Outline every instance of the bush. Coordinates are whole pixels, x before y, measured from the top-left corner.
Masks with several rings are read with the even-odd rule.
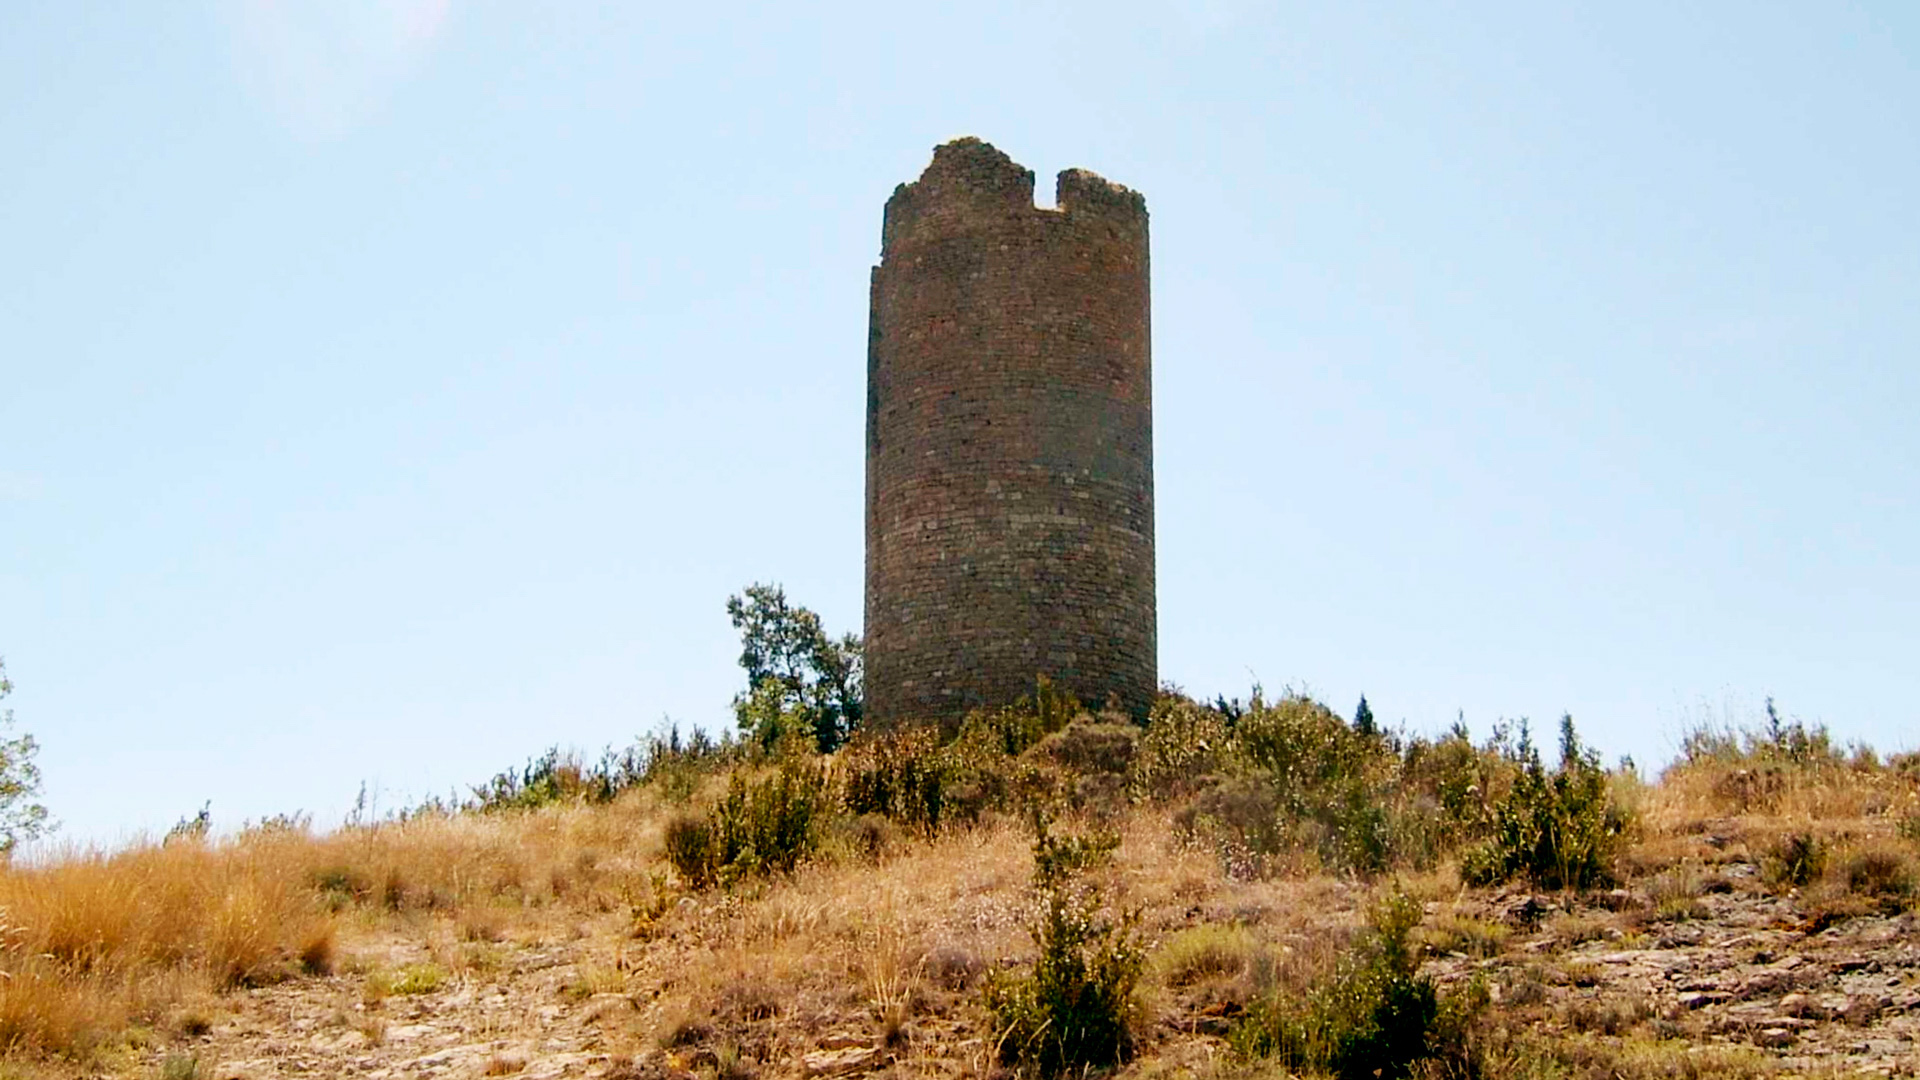
[[[931,835],[938,830],[945,812],[950,765],[940,746],[936,730],[921,728],[910,728],[858,739],[840,755],[845,770],[843,800],[847,812],[854,815],[876,814]]]
[[[1060,767],[1084,774],[1126,774],[1136,753],[1141,729],[1130,723],[1106,723],[1081,719],[1071,722],[1063,729],[1042,739],[1033,752]]]
[[[1039,953],[1030,970],[1018,974],[994,973],[985,989],[985,1006],[996,1018],[997,1054],[1002,1063],[1031,1065],[1046,1076],[1116,1064],[1131,1056],[1134,1040],[1130,1022],[1134,991],[1144,964],[1136,914],[1112,922],[1100,919],[1097,893],[1075,888],[1068,877],[1087,851],[1112,848],[1103,841],[1070,845],[1050,839],[1040,818],[1036,846],[1036,880],[1041,882],[1041,912],[1029,929]]]
[[[827,804],[825,775],[818,767],[790,761],[770,776],[751,782],[738,770],[731,777],[727,793],[708,815],[684,815],[669,823],[666,838],[668,859],[689,887],[698,888],[755,873],[790,871],[814,851]]]
[[[1820,878],[1824,874],[1827,860],[1826,844],[1812,833],[1800,832],[1783,838],[1772,845],[1762,858],[1763,875],[1768,884],[1776,888],[1804,888]]]
[[[1492,808],[1510,789],[1519,769],[1510,757],[1500,752],[1505,743],[1500,729],[1485,748],[1474,746],[1463,724],[1457,724],[1439,740],[1410,739],[1403,749],[1402,783],[1428,811],[1419,817],[1428,825],[1435,852],[1485,835],[1491,827]]]
[[[1778,766],[1810,767],[1846,765],[1845,755],[1833,743],[1824,725],[1807,726],[1801,719],[1783,719],[1770,696],[1765,703],[1766,723],[1756,730],[1700,726],[1686,733],[1682,740],[1682,765],[1716,764],[1735,767]]]
[[[1057,687],[1043,675],[1036,679],[1036,693],[1031,697],[1022,696],[1013,705],[993,710],[976,710],[963,721],[962,734],[971,725],[1006,757],[1017,757],[1047,736],[1063,729],[1082,711],[1079,701],[1070,693]]]
[[[1835,859],[1832,868],[1835,884],[1851,894],[1880,899],[1887,914],[1898,913],[1920,890],[1920,880],[1911,855],[1890,843],[1858,847]]]
[[[471,798],[456,807],[431,801],[426,808],[459,809],[482,812],[528,809],[564,802],[606,804],[631,787],[658,783],[672,799],[685,800],[700,776],[735,757],[733,744],[713,741],[702,729],[694,728],[691,737],[683,740],[676,724],[667,733],[654,735],[621,750],[606,749],[597,761],[589,763],[577,753],[554,746],[518,770],[510,769],[497,774],[486,783],[471,787]]]
[[[1920,811],[1903,816],[1896,826],[1897,834],[1904,839],[1913,842],[1920,843]]]
[[[720,848],[712,822],[705,815],[684,813],[670,820],[665,830],[665,846],[668,860],[688,888],[704,888],[713,884],[724,862],[720,855]]]
[[[1232,1039],[1245,1054],[1277,1058],[1290,1069],[1324,1071],[1344,1080],[1397,1080],[1410,1075],[1416,1062],[1461,1051],[1467,1024],[1485,1000],[1477,990],[1443,1003],[1432,981],[1417,973],[1418,961],[1408,939],[1420,920],[1419,904],[1398,893],[1377,904],[1370,914],[1370,927],[1334,972],[1301,999],[1272,995],[1255,1003]]]
[[[1291,694],[1269,704],[1257,692],[1233,724],[1219,764],[1225,774],[1175,818],[1186,832],[1211,837],[1232,857],[1250,856],[1254,868],[1269,868],[1277,857],[1305,857],[1306,867],[1374,874],[1400,861],[1425,863],[1432,853],[1432,799],[1410,785],[1399,739],[1357,732],[1321,703]]]
[[[1221,752],[1229,745],[1230,731],[1225,714],[1178,695],[1165,695],[1156,701],[1149,715],[1148,726],[1138,742],[1129,768],[1129,794],[1138,801],[1188,795],[1217,769]]]
[[[1033,819],[1036,837],[1032,850],[1034,861],[1034,880],[1037,887],[1048,889],[1059,887],[1076,875],[1109,861],[1120,844],[1119,834],[1102,831],[1089,836],[1073,835],[1061,837],[1051,834],[1049,820],[1042,811],[1035,809]]]
[[[1492,809],[1490,838],[1467,856],[1461,875],[1471,885],[1488,885],[1525,877],[1541,888],[1586,890],[1612,883],[1614,862],[1623,842],[1626,820],[1611,800],[1607,772],[1599,765],[1597,753],[1581,745],[1570,716],[1561,721],[1561,764],[1550,774],[1544,769],[1523,722],[1519,742],[1511,756],[1520,769],[1508,794]]]
[[[955,738],[942,749],[940,756],[945,770],[943,784],[943,817],[974,823],[987,811],[1027,810],[1054,805],[1062,799],[1065,785],[1059,772],[1008,752],[1007,745],[1022,745],[1027,723],[1036,731],[1042,723],[1019,709],[1006,709],[994,713],[976,712],[963,722]]]

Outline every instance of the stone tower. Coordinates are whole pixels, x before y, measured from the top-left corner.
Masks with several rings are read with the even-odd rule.
[[[868,717],[880,723],[935,720],[951,725],[972,708],[1010,703],[1044,674],[1092,705],[1115,693],[1127,711],[1144,716],[1157,687],[1147,214],[1142,196],[1081,169],[1058,174],[1056,209],[1035,208],[1034,174],[978,138],[940,145],[919,180],[898,187],[885,207],[881,260],[872,273],[867,408],[865,688]]]

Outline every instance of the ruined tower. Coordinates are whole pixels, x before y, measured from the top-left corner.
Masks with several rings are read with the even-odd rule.
[[[942,144],[918,180],[898,187],[885,207],[881,261],[872,274],[868,367],[865,636],[865,690],[868,716],[881,723],[914,720],[956,721],[972,707],[1010,703],[1044,675],[1093,705],[1116,693],[1127,711],[1144,715],[1157,686],[1147,215],[1141,195],[1080,169],[1059,173],[1055,209],[1035,208],[1034,174],[978,138]]]

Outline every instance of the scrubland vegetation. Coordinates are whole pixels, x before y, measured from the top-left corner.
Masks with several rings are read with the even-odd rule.
[[[1142,1076],[1741,1077],[1846,1068],[1911,1069],[1920,1010],[1914,905],[1920,898],[1920,758],[1881,758],[1773,713],[1751,731],[1696,731],[1657,780],[1603,766],[1566,719],[1550,766],[1526,723],[1427,738],[1348,721],[1301,695],[1206,704],[1169,692],[1144,725],[1067,700],[1042,682],[1028,702],[971,717],[956,730],[855,730],[831,753],[791,715],[740,741],[669,735],[590,763],[555,751],[475,788],[472,797],[318,834],[297,817],[218,836],[189,821],[165,840],[110,853],[70,852],[0,871],[0,1066],[21,1075],[485,1074],[743,1077],[788,1075],[1049,1076],[1117,1070]],[[436,1057],[408,1048],[434,1038],[450,1046]]]

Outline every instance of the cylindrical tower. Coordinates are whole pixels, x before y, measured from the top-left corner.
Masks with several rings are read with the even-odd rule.
[[[1080,169],[1058,174],[1056,210],[1034,207],[1034,174],[979,139],[964,138],[939,147],[918,181],[899,186],[885,207],[881,261],[872,274],[868,370],[865,639],[865,710],[875,722],[936,721],[950,725],[974,707],[1010,703],[1044,675],[1093,705],[1115,694],[1128,711],[1143,716],[1157,687],[1147,216],[1142,196]]]

